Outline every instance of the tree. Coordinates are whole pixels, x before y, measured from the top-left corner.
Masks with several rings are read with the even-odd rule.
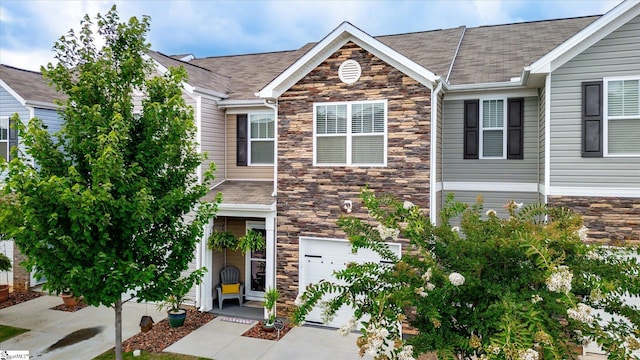
[[[99,50],[92,29],[94,25],[88,15],[84,17],[78,35],[72,29],[53,46],[59,64],[41,68],[45,78],[67,97],[58,103],[64,123],[60,132],[51,136],[40,119],[34,118],[25,127],[16,119],[27,154],[18,154],[8,165],[8,175],[0,204],[0,227],[8,238],[12,238],[27,257],[26,266],[34,270],[36,277],[46,277],[45,289],[57,294],[68,290],[81,297],[89,304],[110,306],[115,309],[117,359],[122,357],[121,327],[123,295],[130,292],[138,301],[158,301],[166,299],[194,256],[195,245],[203,235],[203,227],[214,214],[217,203],[200,202],[212,177],[213,166],[205,172],[201,183],[197,182],[197,170],[206,156],[198,152],[193,110],[183,100],[182,85],[187,77],[184,68],[171,68],[163,76],[154,75],[153,65],[146,55],[149,49],[145,37],[150,25],[150,17],[144,16],[141,21],[134,17],[126,23],[120,23],[115,6],[105,15],[96,15],[97,35],[105,41]],[[204,268],[186,276],[191,285],[200,280]],[[133,94],[144,93],[140,102]],[[134,111],[134,103],[141,108],[139,112]]]
[[[633,254],[639,250],[623,246],[612,248],[586,243],[587,229],[583,226],[581,217],[568,209],[536,204],[524,206],[511,201],[506,205],[509,219],[499,219],[494,210],[484,211],[481,201],[471,206],[457,202],[450,195],[441,212],[441,225],[432,225],[421,209],[409,202],[400,202],[389,195],[377,196],[365,188],[360,195],[373,220],[369,221],[352,216],[340,218],[337,222],[348,235],[355,251],[362,248],[374,250],[392,265],[376,263],[351,264],[334,275],[341,283],[323,282],[312,284],[296,301],[298,307],[292,317],[299,324],[315,306],[321,306],[325,319],[331,319],[342,305],[355,308],[354,317],[338,331],[345,335],[362,323],[362,335],[357,342],[361,354],[368,353],[379,359],[411,359],[425,352],[437,352],[440,359],[575,359],[574,347],[586,341],[596,341],[614,359],[632,359],[631,351],[639,348],[640,309],[624,300],[624,296],[638,296],[640,292],[640,266]],[[403,256],[398,258],[384,243],[390,238],[408,240],[408,245]],[[407,321],[419,334],[409,339],[402,339],[399,323]],[[615,315],[614,321],[601,321],[603,312]],[[452,219],[459,221],[460,226],[451,226]]]

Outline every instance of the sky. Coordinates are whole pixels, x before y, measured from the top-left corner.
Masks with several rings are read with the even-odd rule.
[[[213,0],[135,0],[113,1],[87,0],[0,0],[0,63],[37,72],[41,66],[54,61],[53,43],[71,29],[78,29],[85,13],[94,18],[97,13],[104,14],[115,4],[122,22],[133,16],[140,18],[144,15],[151,16],[151,28],[147,38],[153,49],[168,55],[181,54],[192,54],[198,57],[233,55],[298,49],[307,43],[319,41],[344,21],[348,21],[370,35],[376,36],[451,28],[463,25],[469,27],[604,14],[619,4],[621,0],[379,0],[348,0],[336,1],[302,0],[223,1]]]

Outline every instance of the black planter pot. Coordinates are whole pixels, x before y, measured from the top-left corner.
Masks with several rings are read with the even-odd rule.
[[[174,328],[183,326],[184,322],[186,318],[187,312],[185,309],[179,309],[177,310],[169,310],[168,313],[168,319],[170,327]]]

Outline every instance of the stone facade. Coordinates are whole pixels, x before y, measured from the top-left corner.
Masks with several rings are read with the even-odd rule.
[[[30,286],[30,274],[24,266],[20,265],[22,262],[26,260],[26,256],[21,253],[17,245],[14,244],[13,265],[13,287],[14,291],[25,292],[29,290]]]
[[[278,117],[278,143],[277,250],[276,279],[284,304],[278,308],[285,313],[292,304],[298,292],[299,257],[299,236],[312,236],[326,238],[346,238],[345,234],[337,227],[336,222],[342,214],[340,207],[344,200],[353,200],[353,215],[368,219],[367,213],[358,197],[360,190],[366,185],[377,193],[390,193],[416,204],[428,211],[429,203],[431,90],[354,44],[349,42],[308,74],[279,98]],[[313,103],[349,101],[378,100],[387,99],[387,167],[327,166],[313,166]],[[341,63],[348,59],[356,60],[362,69],[360,80],[349,85],[341,82],[338,76],[338,69]]]
[[[584,221],[585,226],[589,229],[588,238],[597,242],[614,244],[621,241],[640,243],[640,198],[598,197],[580,197],[558,196],[549,196],[548,203],[555,206],[563,206],[571,208],[582,216]]]

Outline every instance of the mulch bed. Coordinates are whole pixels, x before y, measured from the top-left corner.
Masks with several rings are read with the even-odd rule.
[[[152,329],[147,332],[141,332],[123,342],[123,348],[125,352],[130,352],[137,349],[148,352],[159,353],[185,336],[204,325],[215,318],[215,315],[205,312],[199,312],[190,308],[187,312],[187,316],[183,326],[176,328],[170,328],[167,318],[153,325]]]
[[[14,305],[34,299],[43,295],[43,293],[39,292],[32,291],[22,292],[14,292],[9,292],[9,298],[5,301],[0,304],[0,309],[2,309]]]
[[[263,326],[263,322],[258,322],[258,323],[241,335],[243,336],[275,341],[279,340],[278,337],[278,331],[274,329],[270,330],[266,330]],[[286,323],[284,329],[280,331],[279,337],[281,338],[294,327],[290,324]]]
[[[80,300],[81,301],[78,301],[76,305],[72,306],[68,306],[64,304],[64,303],[51,308],[49,309],[56,310],[57,310],[69,312],[75,312],[88,306],[84,301]]]

